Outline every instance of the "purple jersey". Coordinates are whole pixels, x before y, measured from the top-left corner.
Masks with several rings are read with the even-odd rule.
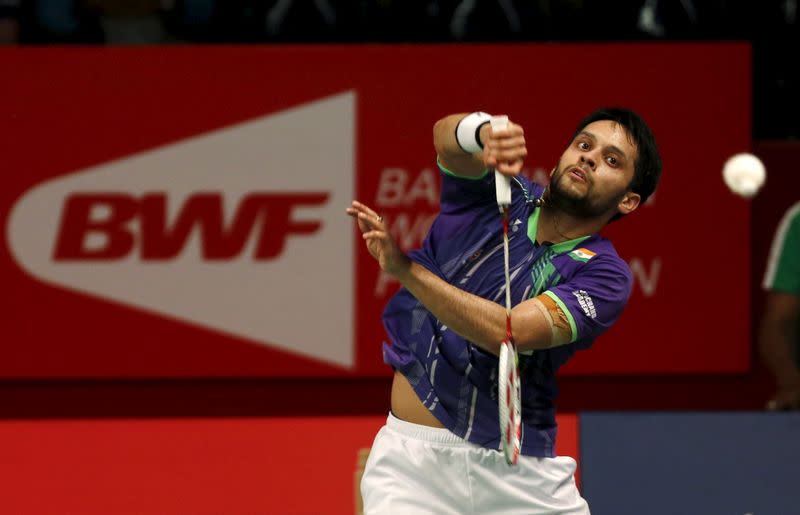
[[[556,426],[554,400],[557,395],[556,372],[578,349],[585,349],[618,318],[630,295],[632,280],[628,266],[617,254],[611,242],[596,234],[553,245],[536,243],[536,229],[540,210],[533,201],[542,195],[543,188],[522,177],[513,179],[509,229],[511,296],[513,305],[541,294],[549,295],[564,311],[572,329],[573,339],[569,344],[520,355],[522,406],[522,454],[540,457],[555,457]],[[498,359],[447,328],[405,289],[401,289],[387,304],[382,318],[392,345],[384,345],[384,360],[407,378],[422,402],[452,433],[486,448],[501,449],[497,396]],[[444,280],[468,292],[504,305],[505,293],[502,232],[502,217],[496,204],[493,172],[477,179],[458,177],[440,166],[442,181],[440,211],[420,249],[412,252],[410,257]]]

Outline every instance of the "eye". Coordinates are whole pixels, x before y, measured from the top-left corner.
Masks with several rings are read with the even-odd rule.
[[[579,141],[577,145],[580,150],[586,151],[590,149],[590,146],[588,142],[584,141]]]
[[[619,164],[619,162],[617,158],[613,156],[608,156],[606,159],[608,164],[613,167],[617,167]]]

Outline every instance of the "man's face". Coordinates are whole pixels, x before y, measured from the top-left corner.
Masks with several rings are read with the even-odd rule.
[[[623,126],[609,120],[601,120],[587,125],[575,138],[561,156],[558,165],[551,176],[550,191],[551,200],[576,215],[590,217],[606,214],[612,215],[617,213],[621,202],[629,202],[628,196],[633,195],[637,196],[634,208],[638,205],[638,194],[626,193],[634,175],[634,166],[637,149]]]

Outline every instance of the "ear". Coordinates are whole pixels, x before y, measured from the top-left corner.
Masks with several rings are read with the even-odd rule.
[[[626,215],[632,212],[637,208],[640,203],[641,197],[638,193],[636,193],[629,191],[624,194],[622,198],[619,202],[617,207],[619,214]]]

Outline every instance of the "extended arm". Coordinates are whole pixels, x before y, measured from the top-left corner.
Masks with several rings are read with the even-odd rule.
[[[378,261],[382,269],[396,277],[428,310],[451,330],[491,353],[498,355],[500,344],[506,337],[506,317],[505,308],[493,302],[462,290],[446,282],[422,266],[410,260],[400,249],[390,235],[383,221],[369,207],[354,201],[347,213],[358,218],[358,223],[370,252]],[[512,308],[512,332],[519,351],[545,348],[570,342],[572,335],[568,326],[560,322],[559,310],[545,297],[525,301]]]
[[[422,266],[406,258],[393,273],[398,279],[432,314],[453,331],[491,353],[498,355],[501,343],[506,337],[506,313],[505,308],[495,303],[464,291],[444,281]],[[547,348],[570,341],[572,334],[565,334],[562,338],[554,329],[553,322],[543,301],[537,298],[527,300],[512,308],[512,333],[519,351]]]
[[[797,329],[800,322],[800,297],[787,293],[773,291],[768,295],[766,311],[762,320],[759,333],[759,350],[764,361],[776,377],[778,390],[775,396],[767,406],[772,409],[800,408],[800,372],[797,367],[793,346],[798,339]]]

